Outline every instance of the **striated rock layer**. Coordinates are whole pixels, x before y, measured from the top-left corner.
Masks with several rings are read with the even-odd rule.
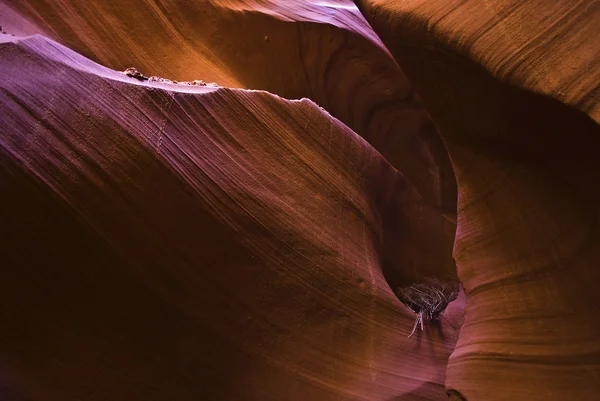
[[[600,82],[598,28],[600,21],[598,2],[490,1],[404,1],[358,0],[359,7],[411,80],[444,138],[455,171],[459,190],[457,236],[454,251],[459,276],[467,295],[465,323],[448,367],[446,385],[451,396],[472,400],[537,400],[596,399],[600,390],[600,296],[595,285],[600,278],[600,234],[599,228],[600,168],[597,155],[600,144],[598,97]]]
[[[0,179],[2,240],[0,244],[0,387],[3,400],[436,400],[445,397],[443,385],[447,359],[454,346],[462,320],[463,297],[453,304],[439,325],[426,325],[426,330],[407,340],[415,316],[394,297],[389,284],[409,283],[425,273],[438,274],[453,263],[449,251],[455,227],[430,206],[382,156],[346,126],[309,100],[289,101],[265,92],[176,85],[162,82],[142,82],[96,64],[58,44],[39,36],[22,39],[1,35],[0,54]]]
[[[349,0],[253,0],[172,0],[168,1],[134,0],[91,0],[84,3],[78,0],[0,0],[0,24],[10,33],[25,35],[41,33],[110,68],[121,70],[133,66],[146,75],[155,75],[179,81],[205,80],[222,86],[265,90],[289,99],[310,98],[368,141],[411,181],[417,190],[428,202],[454,216],[456,209],[456,190],[453,172],[442,143],[431,120],[416,96],[407,78],[353,3]],[[23,19],[34,26],[24,28],[22,23]]]

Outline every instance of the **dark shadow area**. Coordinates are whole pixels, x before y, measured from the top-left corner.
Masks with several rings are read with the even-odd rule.
[[[380,9],[360,7],[362,12],[388,47],[415,88],[433,119],[449,151],[460,189],[467,191],[469,204],[461,203],[458,211],[459,217],[474,201],[484,203],[487,194],[482,188],[502,189],[502,179],[510,179],[509,174],[519,171],[544,181],[544,185],[553,187],[554,202],[567,202],[566,207],[581,216],[586,216],[593,227],[598,217],[600,198],[600,126],[585,113],[554,98],[529,91],[501,81],[475,62],[459,53],[445,37],[437,36],[430,21],[418,19],[413,14],[391,15]],[[496,166],[500,169],[487,185],[480,187],[467,180],[461,181],[462,177],[478,177],[477,184],[486,178],[476,174],[479,167],[476,160]],[[449,389],[447,395],[452,400],[459,401],[467,399],[461,394],[467,388]],[[552,399],[567,399],[572,387],[562,393],[557,385]],[[527,194],[516,193],[506,197],[517,202],[527,202]],[[468,275],[471,284],[476,282],[479,271],[472,269],[462,274]],[[573,270],[574,283],[584,284],[585,280],[579,271]],[[544,208],[543,202],[538,204],[530,202],[521,207]],[[463,381],[464,386],[474,389],[482,386]],[[560,235],[571,236],[574,232],[565,232]],[[583,294],[592,301],[596,296]],[[555,261],[555,265],[560,267],[561,263]],[[495,379],[490,377],[489,382],[493,383]],[[492,285],[505,285],[499,282]]]
[[[439,208],[429,205],[414,190],[407,179],[398,175],[395,180],[383,179],[379,182],[365,182],[372,205],[372,210],[380,212],[378,221],[380,236],[379,249],[381,272],[394,293],[400,288],[411,286],[432,278],[447,281],[456,281],[456,267],[452,254],[456,225],[445,217]],[[388,187],[382,187],[384,181]]]
[[[450,389],[446,391],[446,393],[448,396],[449,401],[467,401],[467,400],[461,393],[456,390],[452,389]]]
[[[156,287],[171,285],[188,262],[165,242],[160,233],[172,232],[168,226],[176,224],[179,236],[195,236],[205,233],[198,241],[198,250],[208,265],[218,264],[221,269],[234,269],[252,256],[240,246],[224,248],[224,244],[232,244],[232,233],[198,205],[194,198],[185,194],[183,182],[159,163],[154,163],[155,155],[140,147],[135,161],[152,169],[153,183],[148,185],[135,212],[118,210],[118,204],[104,201],[99,190],[81,185],[63,190],[76,194],[66,201],[0,147],[0,193],[4,194],[0,215],[3,237],[0,252],[3,261],[0,276],[0,325],[8,330],[2,330],[0,345],[2,356],[0,399],[16,400],[63,399],[112,399],[116,400],[157,399],[222,399],[218,389],[227,387],[254,361],[235,347],[210,323],[217,319],[209,309],[219,311],[221,306],[210,268],[198,273],[205,285],[198,287],[198,304],[206,305],[193,317],[162,296]],[[153,230],[143,216],[156,215],[155,211],[172,209],[173,196],[179,199],[179,212],[165,214],[155,220],[161,227]],[[84,209],[95,210],[98,220],[104,218],[107,229],[98,231],[94,225],[82,219],[80,213]],[[109,192],[122,190],[114,176],[104,180]],[[211,385],[198,385],[198,379]],[[18,396],[16,388],[27,393]],[[131,170],[138,170],[132,161]],[[110,214],[102,216],[102,209]]]
[[[426,382],[421,386],[413,391],[409,393],[398,396],[385,400],[386,401],[430,401],[437,400],[441,401],[445,400],[445,390],[443,385],[439,383],[433,382]]]
[[[418,91],[446,141],[492,153],[500,158],[529,166],[551,176],[574,193],[590,207],[595,207],[600,201],[600,186],[594,184],[600,181],[600,167],[597,156],[600,149],[600,126],[584,113],[553,98],[527,91],[501,82],[481,67],[463,57],[442,49],[429,46],[404,46],[393,50]]]

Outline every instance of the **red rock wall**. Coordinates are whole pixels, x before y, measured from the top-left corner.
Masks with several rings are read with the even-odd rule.
[[[101,64],[119,70],[134,66],[144,73],[182,81],[200,79],[223,86],[265,90],[289,99],[310,98],[368,141],[408,178],[428,202],[441,208],[445,213],[454,214],[456,207],[456,188],[452,170],[443,146],[428,115],[417,98],[407,78],[351,1],[292,0],[288,1],[195,1],[181,0],[157,2],[143,0],[123,1],[90,0],[84,6],[78,0],[16,0],[3,7],[38,26],[25,33],[42,33]],[[21,23],[13,29],[14,15],[3,17],[0,13],[0,23],[7,31],[22,34]]]
[[[415,316],[394,297],[389,284],[413,281],[426,272],[450,273],[453,225],[420,198],[403,176],[360,137],[309,100],[289,101],[265,92],[141,82],[98,65],[39,35],[25,40],[4,35],[0,50],[0,111],[0,179],[3,265],[0,282],[0,392],[10,400],[291,400],[438,399],[444,396],[444,372],[461,324],[463,299],[452,305],[440,326],[427,325],[425,331],[408,340]]]
[[[2,240],[0,247],[0,383],[0,397],[14,400],[222,400],[442,400],[594,400],[599,389],[598,250],[599,168],[597,158],[599,141],[599,7],[594,1],[356,0],[312,0],[116,1],[0,1],[0,26],[17,37],[39,33],[68,46],[71,50],[39,36],[26,39],[0,34],[0,179]],[[452,304],[441,322],[407,340],[415,318],[394,296],[391,289],[433,275],[455,275],[451,246],[465,294]],[[221,88],[138,81],[115,71],[134,65],[144,73],[176,80],[216,81]],[[466,321],[457,340],[466,301]]]
[[[596,2],[506,2],[388,1],[356,1],[411,80],[443,136],[454,167],[459,190],[457,235],[454,250],[459,276],[467,295],[465,324],[448,366],[446,388],[458,390],[466,400],[542,400],[595,399],[600,389],[599,373],[600,321],[598,317],[598,293],[594,288],[598,277],[598,211],[600,167],[596,156],[600,138],[597,113],[598,71],[595,61],[600,51],[597,39],[598,9]]]

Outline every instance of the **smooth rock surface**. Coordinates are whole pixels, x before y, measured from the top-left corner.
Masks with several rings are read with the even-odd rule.
[[[41,33],[106,66],[121,71],[133,66],[143,73],[180,81],[202,80],[216,83],[220,86],[264,90],[288,99],[310,98],[368,141],[407,177],[426,201],[453,216],[456,211],[456,187],[452,169],[443,145],[432,122],[403,72],[350,0],[289,0],[284,1],[264,0],[175,0],[158,2],[147,0],[91,0],[84,3],[77,0],[0,0],[0,24],[10,33],[26,34]],[[20,21],[14,29],[14,13],[38,27],[23,32]]]
[[[600,73],[597,62],[600,51],[598,2],[486,1],[405,1],[359,0],[359,6],[414,85],[442,135],[456,173],[458,192],[458,225],[454,252],[459,276],[467,295],[465,322],[448,366],[446,386],[454,398],[485,401],[596,399],[600,391],[600,295],[595,287],[600,277],[599,187],[600,173],[598,154],[600,135],[597,98]]]
[[[0,244],[0,382],[3,399],[20,400],[436,400],[444,398],[444,373],[462,322],[464,296],[451,305],[439,326],[431,325],[408,340],[415,316],[393,296],[390,286],[410,282],[425,274],[453,274],[451,251],[455,227],[425,202],[382,156],[354,132],[307,99],[292,102],[265,92],[142,82],[96,64],[41,35],[23,39],[2,34],[0,48],[0,179],[2,240]]]

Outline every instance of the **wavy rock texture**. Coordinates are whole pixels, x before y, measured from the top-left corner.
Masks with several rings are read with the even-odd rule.
[[[598,96],[600,81],[598,32],[600,9],[597,2],[490,1],[406,1],[358,0],[359,7],[410,78],[443,136],[455,170],[459,189],[457,236],[454,251],[459,276],[467,294],[466,315],[460,338],[448,365],[446,386],[457,399],[478,400],[541,400],[596,399],[600,390],[600,342],[599,295],[595,287],[600,275],[597,267],[600,260],[598,220],[600,200],[598,151],[600,144]]]
[[[119,70],[134,66],[144,73],[184,81],[200,79],[223,86],[265,90],[289,99],[310,98],[367,140],[410,180],[417,190],[428,202],[453,215],[456,210],[456,189],[454,176],[447,155],[434,126],[402,71],[351,1],[331,0],[248,1],[238,0],[180,0],[164,1],[142,0],[91,0],[83,4],[77,0],[0,0],[4,5],[4,17],[0,13],[0,24],[12,33],[14,17],[8,15],[8,10],[35,24],[36,28],[25,32],[20,26],[13,29],[20,34],[41,33],[108,67]]]
[[[3,266],[0,275],[0,389],[4,400],[431,400],[444,399],[444,372],[462,323],[463,297],[451,305],[440,325],[429,325],[415,338],[407,339],[415,318],[392,294],[389,282],[410,282],[426,272],[439,273],[452,264],[450,250],[455,228],[422,198],[383,157],[354,132],[309,100],[289,101],[265,92],[141,82],[99,65],[40,35],[24,39],[1,35],[0,54],[0,192],[3,196],[0,218],[3,234],[0,249]]]

